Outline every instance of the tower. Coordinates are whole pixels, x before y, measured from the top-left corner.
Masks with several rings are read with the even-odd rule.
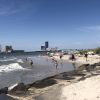
[[[48,48],[49,46],[49,42],[47,40],[45,43],[45,48]]]

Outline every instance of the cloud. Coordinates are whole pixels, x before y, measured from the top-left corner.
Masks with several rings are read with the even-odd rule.
[[[20,11],[18,10],[4,10],[0,11],[0,13],[1,16],[4,15],[14,14]]]
[[[89,30],[100,30],[100,25],[98,26],[91,26],[85,27]]]
[[[25,10],[30,8],[31,9],[33,7],[35,9],[36,6],[35,6],[36,4],[34,2],[32,2],[32,0],[0,0],[0,17],[1,15],[9,15],[9,14],[14,14]],[[33,0],[34,1],[34,0]]]
[[[95,25],[97,26],[85,26],[78,28],[79,31],[86,32],[94,32],[98,33],[99,32],[100,34],[100,25]]]

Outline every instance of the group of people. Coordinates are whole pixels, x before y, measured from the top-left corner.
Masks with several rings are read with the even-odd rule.
[[[56,70],[58,66],[58,61],[53,57],[52,56],[52,62],[55,64]],[[71,54],[70,60],[71,59],[73,61],[77,60],[76,59],[74,54]],[[86,59],[87,62],[88,55],[89,54],[85,53],[84,56]],[[30,60],[29,63],[32,67],[33,65],[33,60]],[[60,60],[62,59],[63,55],[62,54],[59,56]],[[25,62],[28,62],[28,58],[24,59],[27,61]],[[62,65],[62,62],[61,63]]]
[[[58,62],[53,56],[52,60],[54,63],[56,67],[56,70],[58,66]],[[73,61],[77,60],[76,59],[74,54],[71,54],[70,60],[71,59]],[[84,56],[86,60],[87,61],[88,61],[87,58],[88,58],[88,54],[86,53],[85,52]],[[59,56],[61,61],[62,58],[64,56],[62,54]]]
[[[76,59],[74,54],[71,54],[70,60],[71,59],[73,61],[77,60]],[[88,54],[86,53],[85,52],[84,56],[86,59],[86,61],[88,61],[87,58],[88,58]]]
[[[53,56],[52,61],[55,65],[56,69],[58,68],[58,62]],[[60,60],[62,59],[63,55],[62,54],[59,56]],[[61,62],[61,64],[62,64],[62,63]]]

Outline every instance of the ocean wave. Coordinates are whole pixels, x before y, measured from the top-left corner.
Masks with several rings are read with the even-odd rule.
[[[22,59],[18,59],[17,62],[20,63],[24,63]]]
[[[20,65],[17,63],[11,63],[13,64],[5,65],[0,66],[0,72],[7,72],[17,70],[24,70],[26,68],[24,68]]]

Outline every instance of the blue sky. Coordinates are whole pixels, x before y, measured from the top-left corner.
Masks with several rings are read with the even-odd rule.
[[[92,48],[99,47],[100,45],[100,0],[0,0],[0,43],[3,47],[6,45],[11,45],[16,49],[35,50],[40,50],[40,46],[44,44],[45,41],[49,41],[50,45],[50,47],[55,47],[55,46],[60,48]]]

